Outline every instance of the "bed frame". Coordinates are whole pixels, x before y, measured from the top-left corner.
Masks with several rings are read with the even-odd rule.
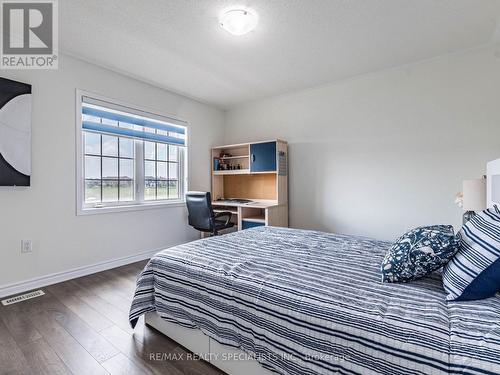
[[[195,329],[185,328],[179,325],[165,321],[156,312],[146,313],[145,319],[145,323],[149,326],[157,330],[186,348],[191,352],[199,356],[214,366],[220,369],[230,375],[275,375],[274,373],[264,368],[255,360],[250,358],[241,350],[236,348],[221,344],[207,336],[200,329]]]

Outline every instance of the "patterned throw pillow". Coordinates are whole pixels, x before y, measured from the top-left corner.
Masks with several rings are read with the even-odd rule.
[[[496,207],[480,212],[464,225],[459,234],[461,241],[460,248],[457,254],[444,269],[443,276],[443,285],[447,294],[447,300],[461,301],[482,299],[491,297],[500,291],[500,209]]]
[[[431,226],[415,228],[406,233],[394,243],[387,253],[381,265],[382,282],[406,282],[423,277],[440,268],[446,264],[455,254],[459,248],[459,238],[454,235],[454,231],[452,225],[437,225]]]

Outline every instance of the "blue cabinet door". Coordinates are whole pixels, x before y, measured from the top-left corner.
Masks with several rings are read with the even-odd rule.
[[[276,142],[270,142],[266,143],[258,143],[250,145],[250,172],[272,172],[276,171]]]

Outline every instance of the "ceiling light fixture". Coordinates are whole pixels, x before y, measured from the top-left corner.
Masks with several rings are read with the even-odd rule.
[[[233,9],[235,10],[230,10],[223,13],[219,20],[221,27],[230,33],[234,35],[239,36],[246,34],[253,30],[258,24],[258,19],[257,14],[250,10],[237,9]]]

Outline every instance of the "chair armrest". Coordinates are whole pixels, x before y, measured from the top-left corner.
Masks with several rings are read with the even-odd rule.
[[[231,219],[232,215],[232,213],[228,211],[223,212],[215,213],[214,217],[217,218],[218,218],[222,217],[227,216],[227,219],[225,223],[226,227],[228,225]]]

